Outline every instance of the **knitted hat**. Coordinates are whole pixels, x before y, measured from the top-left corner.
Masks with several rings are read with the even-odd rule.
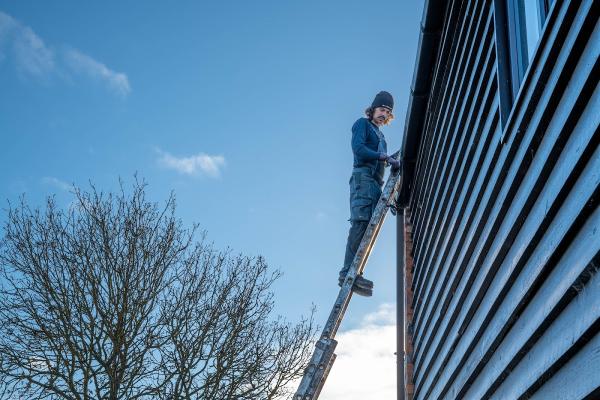
[[[372,103],[371,107],[375,108],[378,107],[385,107],[389,109],[391,111],[393,108],[394,103],[392,95],[389,92],[385,91],[380,91],[375,97]]]

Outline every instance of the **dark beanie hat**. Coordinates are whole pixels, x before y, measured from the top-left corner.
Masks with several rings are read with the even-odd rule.
[[[394,102],[392,96],[389,92],[385,91],[380,91],[375,97],[372,103],[371,107],[375,108],[378,107],[385,107],[391,110],[393,109]]]

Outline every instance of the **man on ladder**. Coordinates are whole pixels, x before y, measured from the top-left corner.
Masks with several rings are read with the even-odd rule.
[[[340,290],[332,308],[319,340],[315,344],[315,348],[293,400],[317,400],[336,358],[335,350],[337,343],[335,336],[354,292],[367,297],[372,295],[373,283],[361,275],[389,208],[393,213],[395,209],[395,198],[401,186],[400,163],[397,159],[398,153],[388,156],[385,139],[379,128],[392,120],[393,98],[388,92],[379,92],[366,112],[367,118],[358,119],[352,129],[352,147],[354,155],[354,167],[350,183],[351,227],[349,233],[344,266],[340,272]],[[392,171],[382,191],[385,164],[392,165]]]
[[[374,209],[381,195],[385,166],[391,165],[393,169],[399,168],[400,162],[394,158],[387,155],[387,146],[384,135],[379,128],[390,123],[393,118],[393,98],[391,94],[385,91],[381,91],[375,97],[370,107],[365,110],[366,118],[359,118],[352,127],[352,138],[351,142],[354,159],[353,171],[350,180],[350,194],[351,226],[349,231],[343,267],[339,273],[338,285],[342,285],[350,267],[362,238],[367,228]],[[352,289],[354,293],[364,296],[372,296],[373,282],[365,278],[361,274],[356,277]]]

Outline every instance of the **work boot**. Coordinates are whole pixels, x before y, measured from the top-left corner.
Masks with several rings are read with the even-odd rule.
[[[373,293],[373,289],[371,288],[366,288],[360,287],[355,284],[354,284],[352,288],[352,292],[358,295],[366,297],[371,297]]]
[[[369,280],[362,277],[362,275],[358,275],[355,279],[354,284],[360,287],[371,288],[373,288],[373,282]],[[344,276],[340,275],[338,279],[338,286],[342,286],[346,278],[344,274]]]
[[[344,284],[348,270],[345,270],[344,272],[343,268],[339,273],[338,282],[338,286],[340,286],[340,287]]]
[[[355,286],[363,288],[372,289],[374,285],[372,281],[365,278],[361,275],[359,275],[355,278],[354,285]]]
[[[358,275],[355,279],[354,283],[351,290],[355,293],[359,295],[367,297],[371,297],[373,293],[373,282],[362,277],[362,275]],[[342,286],[345,280],[345,276],[340,275],[338,279],[338,286]]]

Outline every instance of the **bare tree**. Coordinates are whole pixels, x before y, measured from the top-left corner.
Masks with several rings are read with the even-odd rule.
[[[76,200],[69,210],[60,210],[50,197],[45,210],[31,209],[23,199],[8,210],[0,251],[0,398],[55,399],[276,399],[288,395],[289,383],[300,376],[307,362],[315,332],[312,314],[294,325],[272,317],[274,303],[271,285],[279,276],[279,272],[270,272],[263,257],[250,258],[227,251],[216,251],[196,226],[186,230],[175,216],[175,201],[172,195],[163,208],[145,199],[145,184],[136,181],[130,195],[122,187],[117,194],[104,194],[92,186],[90,191],[74,190]]]

